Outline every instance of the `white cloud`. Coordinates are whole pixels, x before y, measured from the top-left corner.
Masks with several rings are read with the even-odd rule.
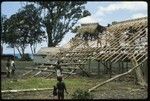
[[[137,13],[133,15],[132,16],[133,20],[135,18],[145,17],[148,16],[142,13]]]
[[[131,12],[138,12],[147,11],[147,3],[145,2],[115,2],[111,3],[108,5],[104,7],[105,6],[100,6],[97,11],[95,15],[98,16],[103,16],[109,13],[111,13],[115,12],[119,10],[127,10]]]
[[[99,20],[93,16],[88,16],[86,17],[85,17],[79,20],[79,23],[98,23]]]

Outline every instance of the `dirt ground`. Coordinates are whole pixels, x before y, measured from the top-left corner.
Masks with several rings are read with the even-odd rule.
[[[115,80],[100,87],[95,90],[96,91],[91,92],[93,95],[95,100],[96,99],[147,99],[148,95],[148,90],[144,88],[141,88],[141,86],[135,84],[134,81],[123,81]],[[1,93],[2,100],[3,99],[53,99],[52,92],[52,90],[47,90],[43,91],[35,91],[31,92],[13,93]],[[68,92],[72,92],[77,88],[76,86],[81,86],[80,88],[86,89],[87,90],[92,87],[101,82],[102,77],[98,79],[96,77],[96,79],[92,77],[90,79],[88,78],[84,78],[83,83],[81,76],[80,76],[75,79],[75,77],[69,77],[68,82],[68,84],[70,84],[68,88]],[[17,73],[16,78],[20,78],[20,74],[21,75],[26,72],[24,71],[17,70],[16,73]],[[68,94],[65,94],[65,99],[71,99],[72,97],[72,93]],[[7,79],[6,77],[1,75],[2,76],[1,80],[5,82]],[[21,65],[18,67],[22,68],[23,67],[20,67],[25,65]],[[72,82],[69,81],[73,79],[73,82]],[[78,80],[79,78],[79,81],[75,81]],[[30,63],[29,67],[31,65]],[[73,85],[75,86],[73,87],[72,85]],[[79,84],[82,83],[81,85]],[[75,83],[73,84],[71,83]]]

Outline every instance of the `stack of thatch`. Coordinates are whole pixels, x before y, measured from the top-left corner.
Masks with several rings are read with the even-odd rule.
[[[96,33],[100,33],[106,29],[106,28],[102,26],[97,23],[91,23],[87,24],[81,24],[81,27],[78,29],[78,33],[83,34],[88,33],[92,34]]]

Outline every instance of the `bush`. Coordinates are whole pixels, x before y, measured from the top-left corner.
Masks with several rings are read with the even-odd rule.
[[[88,92],[89,91],[85,91],[83,90],[79,89],[75,91],[72,95],[72,99],[93,99],[93,95]]]

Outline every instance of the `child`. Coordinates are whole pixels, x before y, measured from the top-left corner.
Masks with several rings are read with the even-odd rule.
[[[60,61],[58,61],[56,67],[55,66],[57,77],[57,78],[60,77],[64,76],[62,74],[62,69],[60,65]]]
[[[57,77],[58,82],[57,83],[57,93],[58,99],[64,99],[64,89],[68,95],[68,93],[65,85],[66,84],[62,81],[62,77]]]

